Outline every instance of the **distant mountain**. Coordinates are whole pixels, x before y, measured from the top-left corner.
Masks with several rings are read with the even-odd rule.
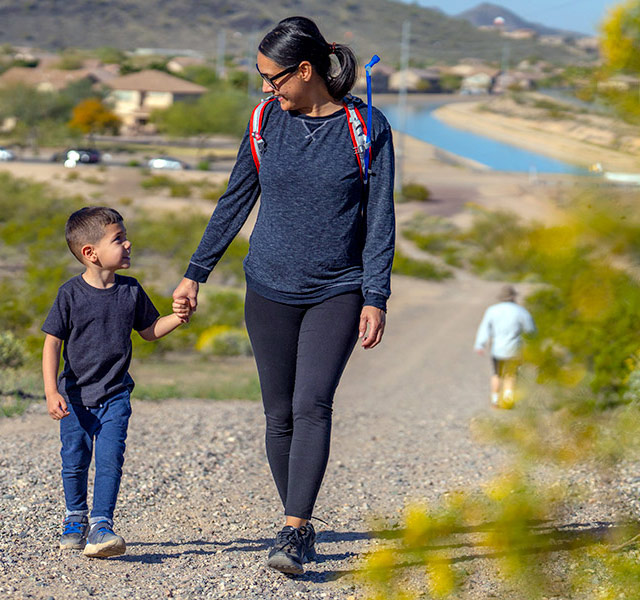
[[[467,22],[418,5],[390,0],[278,0],[91,0],[0,0],[0,43],[35,46],[56,51],[68,47],[93,48],[107,45],[125,50],[140,47],[192,49],[214,57],[217,51],[219,30],[226,30],[226,51],[237,55],[253,53],[261,36],[279,20],[290,15],[306,15],[316,20],[330,42],[341,42],[350,44],[362,60],[377,52],[389,66],[397,66],[400,54],[400,41],[403,22],[411,22],[411,58],[417,64],[431,64],[435,62],[453,62],[468,56],[499,61],[503,41],[493,32],[481,31]],[[534,54],[544,59],[562,63],[591,59],[574,48],[544,46],[532,40],[515,40],[509,48],[514,61]]]
[[[508,9],[502,6],[485,2],[480,4],[455,16],[457,18],[465,20],[477,27],[484,26],[493,26],[495,17],[503,17],[505,21],[504,26],[505,30],[510,31],[518,29],[531,29],[542,35],[557,35],[577,38],[581,37],[585,37],[584,34],[552,28],[541,24],[527,21]]]

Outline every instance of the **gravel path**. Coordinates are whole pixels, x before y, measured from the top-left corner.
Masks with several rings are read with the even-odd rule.
[[[396,518],[406,503],[415,498],[435,499],[448,490],[475,484],[489,476],[500,452],[471,442],[468,424],[473,415],[486,410],[488,363],[471,352],[474,332],[485,307],[493,301],[497,285],[464,276],[441,285],[396,277],[385,341],[376,351],[355,350],[336,398],[332,455],[315,513],[328,523],[318,523],[320,562],[310,564],[304,576],[292,579],[264,568],[265,554],[281,522],[281,512],[263,450],[263,414],[259,403],[176,400],[158,403],[135,402],[116,521],[117,529],[128,542],[127,555],[107,560],[90,560],[75,552],[62,553],[56,548],[63,508],[57,427],[38,405],[21,418],[0,420],[0,566],[0,598],[125,598],[130,599],[271,598],[311,598],[346,599],[363,597],[354,574],[364,553],[378,542],[369,532],[372,517]]]

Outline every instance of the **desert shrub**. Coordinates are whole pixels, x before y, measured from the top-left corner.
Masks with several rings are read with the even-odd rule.
[[[194,102],[176,102],[168,109],[154,112],[151,118],[161,132],[174,136],[209,136],[213,134],[228,134],[241,137],[246,127],[247,120],[253,107],[253,103],[245,93],[235,90],[223,89],[207,93]]]
[[[464,246],[458,241],[459,231],[455,225],[441,218],[428,216],[423,213],[417,213],[405,227],[402,232],[404,237],[414,242],[419,249],[442,257],[447,264],[458,267],[462,265],[462,257],[464,253]]]
[[[0,370],[4,368],[16,368],[21,366],[24,364],[26,357],[26,351],[23,343],[10,331],[0,332]]]
[[[396,198],[396,202],[409,202],[414,201],[421,202],[425,202],[429,200],[431,195],[430,191],[424,185],[416,183],[407,183],[402,188],[401,192]]]
[[[191,197],[191,187],[188,183],[178,181],[166,175],[153,175],[141,181],[141,186],[145,189],[156,189],[167,188],[169,191],[172,197]]]
[[[214,325],[203,331],[196,344],[196,349],[200,352],[217,356],[228,356],[251,355],[251,346],[246,332],[242,329],[225,325]]]
[[[208,185],[203,187],[201,193],[201,198],[208,200],[217,201],[225,192],[229,183],[226,181],[216,186]]]
[[[396,250],[394,258],[392,271],[397,274],[409,276],[424,279],[438,281],[452,277],[453,275],[450,271],[425,260],[417,260],[404,255],[401,251]]]

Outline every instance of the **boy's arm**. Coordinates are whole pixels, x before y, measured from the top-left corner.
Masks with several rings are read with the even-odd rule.
[[[171,332],[183,323],[184,321],[181,317],[174,313],[166,316],[160,317],[151,325],[144,329],[139,331],[140,336],[147,341],[154,341],[166,335]]]
[[[58,392],[57,385],[57,377],[60,359],[60,353],[63,341],[60,339],[50,334],[46,334],[43,349],[43,357],[42,368],[43,372],[44,388],[48,411],[52,419],[59,420],[69,415],[66,402],[63,396]]]

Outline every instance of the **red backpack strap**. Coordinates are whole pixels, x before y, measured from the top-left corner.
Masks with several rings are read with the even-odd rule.
[[[276,99],[274,97],[270,97],[262,100],[252,111],[250,122],[250,140],[252,156],[258,173],[259,174],[261,158],[265,142],[261,135],[261,130],[264,111],[268,103]]]
[[[349,130],[357,161],[359,166],[361,178],[366,185],[368,177],[364,171],[365,159],[365,153],[370,150],[370,145],[366,141],[367,132],[366,123],[354,102],[354,97],[348,96],[343,99],[343,104],[347,117]]]

